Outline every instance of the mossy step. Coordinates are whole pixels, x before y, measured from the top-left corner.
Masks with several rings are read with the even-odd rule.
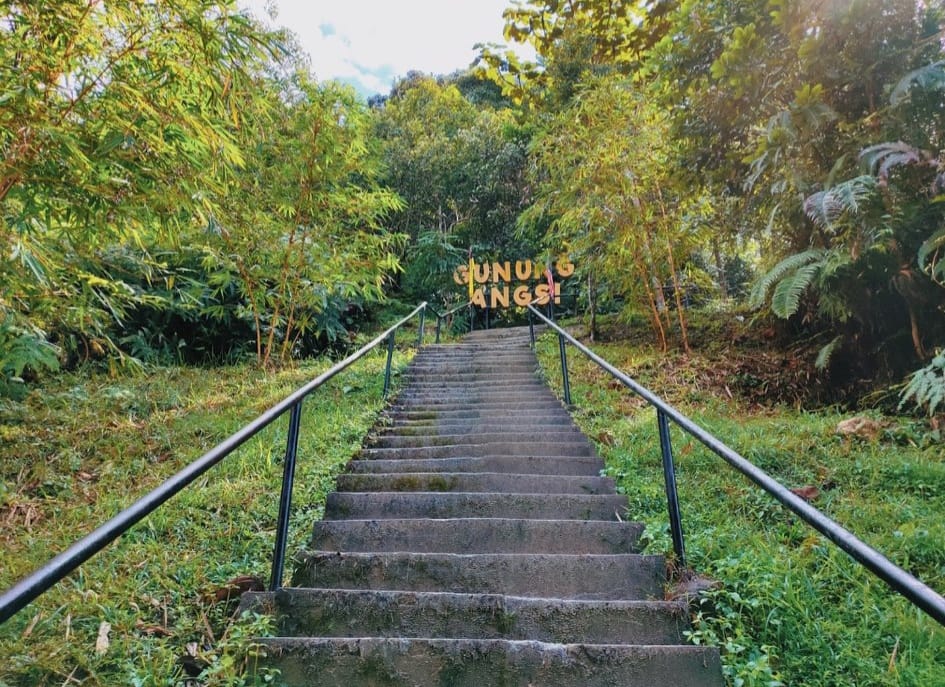
[[[432,472],[406,473],[392,473],[342,474],[337,477],[337,490],[349,492],[470,492],[549,494],[615,494],[615,485],[612,479],[603,477],[519,474],[505,473],[454,473]]]
[[[356,473],[433,472],[489,472],[550,475],[599,475],[604,466],[603,461],[599,458],[591,456],[559,458],[550,458],[538,456],[488,456],[472,458],[412,459],[391,459],[353,460],[348,463],[347,472]]]
[[[405,448],[363,448],[358,455],[363,459],[410,459],[464,457],[480,457],[492,455],[521,456],[533,455],[570,457],[575,456],[595,456],[594,448],[584,439],[577,441],[563,441],[551,443],[539,442],[517,442],[500,440],[494,441],[484,441],[480,443],[467,443],[436,446]]]
[[[442,553],[310,551],[298,554],[291,586],[317,588],[494,593],[531,597],[609,600],[642,600],[663,599],[666,574],[664,557],[638,554],[460,554]]]
[[[445,685],[452,687],[528,687],[534,685],[544,687],[654,687],[722,687],[723,681],[717,649],[694,646],[662,646],[555,644],[526,641],[455,639],[353,638],[274,638],[260,640],[268,656],[260,665],[280,670],[279,683],[292,686],[347,687],[362,685],[399,687]]]
[[[562,519],[611,521],[625,519],[627,504],[626,496],[618,495],[449,493],[378,492],[333,492],[326,497],[325,519],[372,519],[489,517],[556,520]]]
[[[278,636],[375,637],[398,637],[415,638],[434,637],[527,640],[568,643],[577,642],[653,645],[682,643],[682,633],[688,626],[688,609],[683,603],[660,601],[603,601],[542,599],[486,594],[285,588],[274,593],[249,593],[241,597],[241,609],[272,616]]]
[[[602,554],[638,553],[643,525],[635,522],[480,518],[461,518],[440,520],[418,519],[360,520],[321,521],[314,523],[310,546],[314,549],[327,551],[364,552],[473,553],[521,553]]]
[[[586,436],[576,428],[556,428],[539,431],[530,431],[530,427],[524,426],[518,430],[494,431],[484,429],[477,432],[450,433],[446,432],[428,435],[402,435],[396,432],[390,432],[373,438],[370,442],[368,448],[416,448],[457,445],[481,445],[499,442],[506,443],[514,442],[543,443],[588,443]]]

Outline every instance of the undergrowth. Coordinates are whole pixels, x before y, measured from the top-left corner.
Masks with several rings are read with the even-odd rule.
[[[256,660],[252,637],[267,635],[268,620],[258,616],[234,617],[236,603],[227,592],[227,582],[239,578],[253,586],[268,583],[288,418],[281,418],[0,628],[0,686],[13,687],[76,685],[243,685],[243,671]],[[119,378],[82,371],[67,373],[18,400],[0,400],[0,588],[6,588],[203,453],[251,419],[330,366],[331,360],[322,359],[270,374],[247,365],[208,369],[180,367],[152,369],[143,375]],[[383,346],[313,393],[304,404],[288,556],[302,547],[337,474],[357,449],[381,408],[385,351]],[[396,353],[395,370],[403,366],[411,353]],[[412,341],[409,332],[398,341]]]
[[[735,687],[850,687],[879,686],[940,687],[945,685],[945,630],[678,428],[672,430],[689,566],[721,583],[695,611],[689,640],[720,647],[727,683]],[[873,439],[838,435],[835,427],[848,416],[832,408],[813,412],[794,407],[761,405],[737,392],[737,379],[724,380],[700,354],[667,358],[652,347],[625,340],[592,346],[603,357],[655,391],[785,485],[805,492],[813,504],[936,590],[945,590],[945,465],[941,444],[930,442],[914,419],[874,417],[880,430]],[[629,517],[645,521],[648,552],[671,553],[655,411],[569,346],[570,375],[576,422],[596,441],[609,473],[629,498]],[[542,365],[553,389],[561,389],[557,339],[546,333],[538,343]]]

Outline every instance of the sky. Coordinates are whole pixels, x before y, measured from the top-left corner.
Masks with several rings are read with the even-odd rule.
[[[314,75],[320,80],[336,79],[351,84],[365,97],[378,93],[387,93],[394,80],[412,70],[442,74],[468,67],[478,54],[473,45],[482,42],[504,42],[502,11],[510,4],[509,0],[241,0],[240,4],[268,23],[267,6],[276,8],[275,26],[286,26],[298,35],[302,46],[310,56]]]

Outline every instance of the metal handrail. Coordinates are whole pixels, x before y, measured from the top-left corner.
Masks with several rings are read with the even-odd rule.
[[[592,361],[657,409],[657,414],[671,527],[675,551],[683,567],[685,563],[683,536],[675,487],[675,475],[669,434],[668,419],[672,421],[776,499],[892,588],[945,627],[945,598],[915,577],[893,563],[877,550],[868,545],[838,523],[805,501],[657,395],[628,376],[579,342],[553,321],[529,304],[529,309],[557,333],[560,341],[567,341]],[[567,380],[566,359],[562,358],[562,366]]]
[[[440,343],[441,327],[442,323],[446,318],[464,308],[468,307],[471,309],[472,304],[470,300],[466,302],[456,306],[444,313],[437,312],[431,305],[430,309],[436,317],[435,340],[436,345]],[[470,315],[470,327],[472,327],[472,318]]]
[[[384,342],[388,344],[387,366],[385,370],[385,397],[389,390],[392,355],[396,332],[417,314],[421,314],[420,339],[422,343],[422,318],[428,303],[423,302],[409,314],[370,342],[276,404],[150,492],[97,528],[5,592],[0,597],[0,625],[151,513],[288,411],[290,415],[276,538],[274,548],[270,590],[280,588],[283,575],[289,516],[303,400],[316,389]]]

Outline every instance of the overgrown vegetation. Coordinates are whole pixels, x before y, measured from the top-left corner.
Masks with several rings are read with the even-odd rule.
[[[945,634],[940,626],[895,593],[690,437],[676,429],[672,430],[689,564],[698,572],[720,581],[719,589],[709,592],[696,616],[690,640],[720,646],[729,685],[760,686],[940,685],[945,669]],[[836,425],[848,416],[833,409],[810,411],[784,405],[760,405],[741,392],[722,351],[698,351],[691,357],[664,355],[656,343],[620,338],[594,347],[607,359],[653,389],[778,480],[812,499],[813,504],[934,588],[945,587],[945,552],[939,544],[945,536],[945,468],[940,449],[920,420],[875,417],[872,437],[838,434]],[[571,348],[569,361],[576,421],[597,444],[607,468],[630,501],[628,516],[646,522],[647,552],[671,553],[655,411]],[[555,337],[544,335],[538,350],[552,388],[561,389]],[[699,316],[695,329],[705,326]]]
[[[267,631],[263,618],[232,618],[239,590],[226,588],[233,579],[241,585],[268,584],[287,422],[283,420],[266,430],[10,621],[0,627],[0,684],[21,687],[78,683],[89,685],[178,685],[190,675],[201,685],[242,685],[241,669],[254,659],[251,638]],[[5,588],[130,503],[325,368],[331,361],[321,359],[269,375],[250,365],[212,369],[155,367],[145,376],[115,378],[105,374],[67,373],[20,401],[0,401],[0,436],[4,459],[0,463],[0,546],[4,550],[0,586]],[[300,549],[338,472],[355,452],[382,406],[384,350],[365,359],[305,401],[288,552]],[[105,645],[96,642],[104,622],[110,625]],[[395,364],[402,367],[407,356],[398,352]]]

